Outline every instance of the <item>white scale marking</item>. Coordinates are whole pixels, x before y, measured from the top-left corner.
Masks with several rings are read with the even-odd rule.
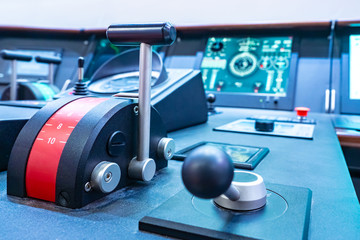
[[[38,140],[43,140],[45,139],[39,138],[35,139]]]
[[[266,72],[268,73],[267,77],[266,86],[265,91],[268,91],[266,92],[270,91],[272,83],[273,83],[274,72],[275,71],[271,70]]]
[[[66,143],[66,141],[58,141],[61,143]]]
[[[47,126],[53,126],[53,124],[44,124]]]
[[[73,126],[68,126],[68,128],[76,128]]]
[[[217,75],[219,70],[218,69],[214,69],[213,68],[212,73],[210,80],[209,89],[211,90],[215,88],[215,86]]]

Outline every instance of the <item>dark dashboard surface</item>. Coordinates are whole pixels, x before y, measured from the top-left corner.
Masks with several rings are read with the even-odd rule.
[[[306,140],[232,133],[227,133],[212,131],[212,128],[251,114],[275,114],[271,111],[221,108],[222,114],[215,115],[210,117],[208,123],[171,133],[170,137],[175,138],[178,150],[201,141],[211,141],[215,139],[220,142],[268,147],[271,151],[268,155],[256,168],[254,172],[261,174],[266,182],[309,188],[312,192],[311,214],[309,232],[309,239],[330,239],[337,235],[345,239],[356,239],[360,230],[360,210],[339,143],[329,117],[322,114],[311,114],[317,121],[317,127],[314,134],[314,140]],[[101,238],[114,239],[163,239],[161,236],[138,231],[138,221],[144,216],[184,188],[181,181],[180,170],[182,162],[170,160],[169,167],[160,171],[150,183],[139,182],[111,194],[104,199],[91,204],[79,210],[70,210],[37,200],[27,199],[23,200],[6,196],[6,172],[0,173],[0,209],[2,213],[0,217],[2,237],[16,239],[25,236],[34,239],[47,239],[49,236],[60,239],[80,238],[85,239]],[[295,113],[283,112],[276,112],[280,116],[291,116]],[[291,222],[287,230],[291,231]]]

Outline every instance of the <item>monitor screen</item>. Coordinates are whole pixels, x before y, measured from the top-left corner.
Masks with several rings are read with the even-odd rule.
[[[287,93],[289,78],[293,39],[291,36],[281,37],[252,37],[242,38],[212,37],[208,39],[201,67],[204,85],[206,91],[253,95],[267,95],[285,97]]]
[[[349,76],[349,98],[353,100],[360,99],[360,35],[350,35],[349,52],[349,71],[350,69]]]

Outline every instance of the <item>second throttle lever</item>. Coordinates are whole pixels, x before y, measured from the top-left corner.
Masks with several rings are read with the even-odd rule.
[[[54,84],[54,64],[58,65],[59,64],[60,64],[62,60],[60,57],[56,56],[36,56],[35,59],[37,62],[42,63],[47,63],[49,66],[48,79],[50,84]]]
[[[176,40],[176,29],[169,23],[163,23],[135,24],[116,24],[108,27],[106,34],[109,41],[115,45],[129,45],[133,46],[140,45],[139,74],[139,93],[138,97],[139,113],[139,133],[138,154],[136,158],[132,159],[129,165],[128,172],[129,177],[145,181],[150,181],[154,176],[156,168],[155,161],[149,157],[150,145],[150,119],[151,107],[150,103],[151,99],[151,84],[152,62],[152,45],[170,45]]]

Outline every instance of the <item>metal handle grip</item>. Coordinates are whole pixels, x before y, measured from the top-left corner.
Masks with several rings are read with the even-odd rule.
[[[117,45],[140,45],[141,43],[145,43],[151,45],[171,45],[175,41],[176,37],[176,30],[174,26],[167,22],[163,23],[136,24],[114,24],[109,26],[106,33],[107,37],[112,44]]]

